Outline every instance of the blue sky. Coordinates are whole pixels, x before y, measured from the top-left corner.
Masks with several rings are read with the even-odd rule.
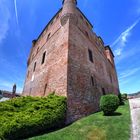
[[[121,92],[133,93],[134,92],[140,91],[140,0],[119,0],[115,1],[111,0],[78,0],[78,6],[94,26],[93,31],[102,37],[106,45],[110,45],[115,55],[115,59],[119,80]],[[53,16],[61,7],[61,0],[49,1],[51,0],[0,0],[0,67],[0,89],[11,90],[14,83],[18,84],[17,85],[17,91],[21,92],[23,87],[25,78],[26,70],[26,64],[30,49],[32,40],[36,38],[45,26]]]

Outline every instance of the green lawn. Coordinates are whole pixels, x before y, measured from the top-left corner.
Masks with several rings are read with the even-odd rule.
[[[130,117],[129,104],[130,103],[126,102],[125,106],[120,106],[116,112],[120,113],[123,115],[109,116],[103,116],[103,114],[102,112],[96,113],[80,120],[67,127],[57,131],[40,136],[29,139],[32,140],[129,140],[130,136]]]

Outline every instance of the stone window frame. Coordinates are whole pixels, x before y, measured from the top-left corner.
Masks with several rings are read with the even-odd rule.
[[[42,56],[42,59],[41,64],[43,65],[45,61],[46,56],[46,52],[45,50]]]

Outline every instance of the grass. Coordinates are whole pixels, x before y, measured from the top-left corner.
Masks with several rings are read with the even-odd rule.
[[[129,140],[130,138],[130,115],[129,104],[127,101],[124,106],[120,106],[116,112],[118,112],[112,116],[103,116],[103,114],[102,112],[96,113],[80,120],[67,127],[60,130],[43,135],[42,136],[34,137],[28,140]]]

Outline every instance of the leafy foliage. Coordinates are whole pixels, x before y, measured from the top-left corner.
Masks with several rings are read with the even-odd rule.
[[[121,94],[120,92],[118,96],[119,100],[119,104],[121,105],[124,105],[124,102]]]
[[[100,102],[100,108],[104,113],[104,115],[112,115],[114,112],[114,110],[115,112],[119,105],[119,99],[116,95],[112,95],[110,94],[111,95],[106,95],[101,97]]]
[[[122,94],[122,97],[123,101],[129,100],[127,98],[127,94]]]
[[[36,135],[40,133],[47,132],[49,131],[63,126],[65,121],[66,103],[66,98],[51,94],[47,97],[42,98],[36,97],[23,97],[17,98],[7,101],[0,103],[0,138],[4,140],[17,140],[27,138]]]

